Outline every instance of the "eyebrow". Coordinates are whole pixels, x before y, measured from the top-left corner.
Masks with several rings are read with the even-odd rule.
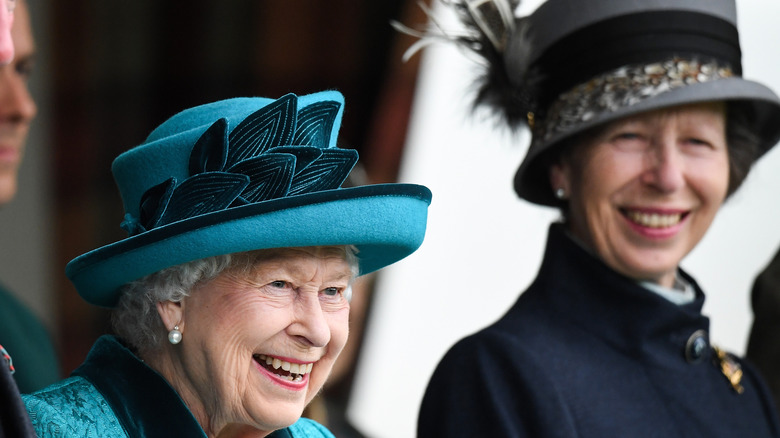
[[[289,264],[283,259],[279,260],[266,260],[259,263],[262,264],[266,264],[267,268],[262,268],[255,270],[256,274],[261,275],[275,275],[275,273],[286,273],[292,275],[292,276],[303,275],[305,268],[298,267],[297,264]],[[353,276],[352,268],[347,263],[343,270],[340,270],[325,278],[326,281],[336,281],[344,279],[351,280]]]

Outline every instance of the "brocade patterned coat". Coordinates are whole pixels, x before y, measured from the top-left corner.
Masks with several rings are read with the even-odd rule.
[[[103,336],[96,342],[85,361],[69,378],[29,395],[24,395],[23,399],[33,425],[39,438],[80,437],[123,438],[179,437],[184,438],[206,437],[205,433],[178,395],[159,374],[144,364],[113,336]],[[268,438],[333,438],[332,434],[316,422],[303,418],[288,428],[273,432]]]

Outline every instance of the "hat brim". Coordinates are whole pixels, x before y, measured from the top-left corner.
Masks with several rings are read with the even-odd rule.
[[[386,184],[332,190],[295,196],[232,208],[169,224],[102,247],[75,258],[66,266],[66,274],[86,301],[99,306],[112,307],[116,305],[122,285],[168,267],[212,256],[271,248],[342,245],[356,245],[361,275],[372,272],[406,257],[420,246],[424,238],[431,193],[425,186],[409,184]]]
[[[780,101],[775,93],[767,87],[759,83],[736,77],[690,85],[667,92],[612,112],[604,112],[566,132],[554,136],[545,142],[533,145],[519,167],[514,180],[514,187],[520,197],[530,202],[542,205],[553,206],[559,205],[559,201],[554,197],[549,184],[549,171],[541,157],[555,154],[562,141],[587,130],[631,115],[649,111],[682,105],[715,101],[740,102],[753,113],[749,116],[750,129],[762,139],[760,146],[762,155],[776,144],[780,138]]]

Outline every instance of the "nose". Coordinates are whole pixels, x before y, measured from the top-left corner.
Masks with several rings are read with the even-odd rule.
[[[288,333],[299,341],[307,346],[318,347],[325,347],[330,341],[331,335],[329,326],[327,322],[326,316],[322,308],[317,293],[313,294],[299,294],[294,304],[293,315],[293,320],[288,329]]]
[[[677,148],[673,140],[659,140],[648,150],[647,154],[646,167],[642,176],[642,181],[647,185],[663,193],[671,193],[683,187],[685,183],[684,164],[680,152]]]

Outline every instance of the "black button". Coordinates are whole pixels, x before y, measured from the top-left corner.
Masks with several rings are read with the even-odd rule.
[[[705,357],[709,349],[709,343],[707,333],[705,330],[698,330],[691,335],[688,340],[685,347],[685,354],[686,360],[690,363],[698,363]]]

